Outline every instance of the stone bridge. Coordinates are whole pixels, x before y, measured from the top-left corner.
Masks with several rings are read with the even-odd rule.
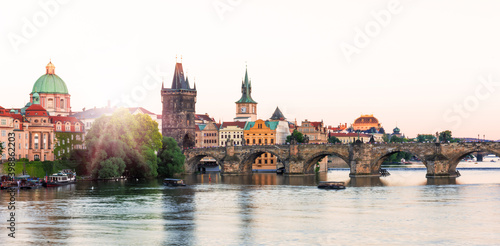
[[[185,168],[186,173],[194,173],[200,160],[205,156],[213,157],[218,162],[222,174],[246,174],[252,172],[252,165],[257,157],[264,153],[271,153],[277,157],[277,167],[285,166],[285,174],[314,174],[314,165],[326,156],[331,155],[341,158],[350,166],[350,177],[363,176],[374,176],[379,175],[380,166],[391,154],[399,152],[408,152],[419,158],[427,168],[427,178],[456,177],[456,168],[460,160],[470,153],[481,152],[493,153],[500,157],[500,143],[474,142],[476,143],[403,143],[381,144],[332,144],[268,145],[234,146],[206,148],[185,149],[184,153],[186,157]]]

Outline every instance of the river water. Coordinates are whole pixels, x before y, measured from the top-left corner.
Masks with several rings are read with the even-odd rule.
[[[258,173],[248,176],[221,176],[217,173],[185,176],[188,186],[183,188],[164,188],[159,180],[143,181],[132,180],[111,182],[83,182],[63,187],[16,191],[16,239],[8,238],[7,222],[8,216],[7,204],[10,197],[6,191],[0,191],[0,212],[1,224],[0,245],[16,244],[51,245],[242,245],[270,244],[275,245],[401,245],[405,244],[418,245],[438,244],[443,245],[497,245],[500,241],[500,164],[476,165],[465,163],[458,166],[462,176],[456,179],[425,179],[425,170],[418,165],[407,168],[388,168],[391,176],[376,178],[348,178],[349,169],[336,169],[319,175],[295,176],[281,176],[271,173]],[[344,190],[321,190],[315,187],[320,180],[346,181],[348,187]]]

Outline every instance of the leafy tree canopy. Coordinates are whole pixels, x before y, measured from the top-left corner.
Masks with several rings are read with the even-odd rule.
[[[145,178],[157,177],[157,162],[155,151],[162,147],[162,137],[158,129],[158,124],[148,116],[143,114],[131,115],[127,109],[119,109],[111,116],[102,116],[94,122],[91,129],[87,135],[86,142],[87,148],[89,152],[88,168],[89,172],[95,177],[108,178],[122,176],[126,171],[126,176]]]
[[[158,175],[164,177],[172,177],[174,174],[184,172],[184,165],[185,157],[182,152],[174,138],[168,137],[163,137],[162,147],[158,153]]]
[[[331,136],[328,140],[329,143],[341,143],[341,141],[336,137],[335,136]]]
[[[304,135],[300,132],[296,130],[294,130],[292,134],[288,136],[287,135],[286,141],[287,143],[291,143],[291,139],[294,137],[298,144],[299,143],[304,143]]]

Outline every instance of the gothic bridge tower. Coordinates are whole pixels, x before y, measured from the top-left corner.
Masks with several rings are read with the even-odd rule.
[[[184,76],[182,63],[176,63],[172,84],[170,88],[164,88],[163,82],[161,92],[163,108],[162,113],[162,135],[174,138],[181,148],[195,147],[195,108],[197,92],[195,83],[193,88],[190,88],[188,78]]]

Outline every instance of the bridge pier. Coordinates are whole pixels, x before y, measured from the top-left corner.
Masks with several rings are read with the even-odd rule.
[[[230,162],[224,162],[220,164],[221,169],[220,171],[221,175],[243,175],[252,174],[252,170],[251,165],[244,165],[238,161],[234,161]]]
[[[350,172],[349,177],[377,177],[381,176],[377,169],[377,173],[372,170],[371,162],[367,160],[361,160],[357,159],[359,160],[352,160],[350,166]]]
[[[455,178],[458,176],[457,175],[454,168],[450,168],[451,166],[451,161],[446,158],[443,156],[435,156],[431,158],[426,160],[427,166],[427,171],[426,178]]]

